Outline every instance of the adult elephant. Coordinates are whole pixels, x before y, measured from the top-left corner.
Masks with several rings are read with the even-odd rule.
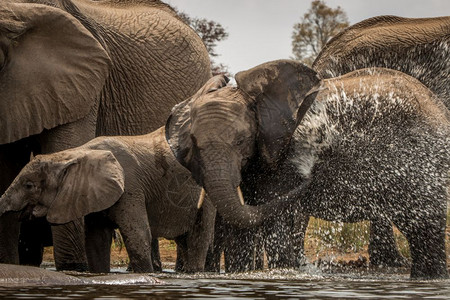
[[[288,240],[290,215],[302,210],[308,214],[332,220],[347,221],[370,220],[376,218],[385,218],[395,223],[408,239],[412,255],[411,277],[437,278],[447,276],[445,249],[445,223],[450,149],[448,111],[425,86],[413,78],[402,73],[386,69],[360,71],[343,77],[324,81],[321,90],[317,92],[320,81],[315,72],[303,65],[290,61],[276,61],[264,64],[236,75],[237,88],[228,86],[176,106],[166,125],[166,136],[177,159],[190,170],[195,180],[203,187],[225,221],[241,227],[250,226],[264,221],[266,214],[257,206],[241,206],[236,186],[242,185],[243,196],[250,202],[257,200],[267,201],[284,196],[299,201],[287,208],[286,214],[265,225],[267,236],[276,228],[276,236],[271,237],[282,247]],[[247,248],[239,257],[249,269],[254,253],[251,239],[240,243]],[[268,249],[270,257],[283,256],[282,249],[273,241]],[[276,222],[285,228],[277,229]]]
[[[0,164],[2,171],[0,182],[0,192],[4,192],[23,166],[29,161],[30,154],[51,153],[81,145],[98,135],[132,135],[150,132],[161,126],[173,105],[190,96],[210,77],[210,64],[208,54],[201,40],[194,31],[181,21],[170,7],[158,1],[133,0],[113,1],[67,0],[6,0],[0,6],[0,60],[2,67],[0,73]],[[84,253],[84,238],[82,234],[82,221],[51,227],[57,269],[86,269],[86,259]],[[17,215],[11,214],[0,220],[0,262],[19,263],[18,244],[19,225]],[[39,264],[42,256],[38,253],[31,263]],[[26,232],[24,226],[31,223],[22,221],[22,232]],[[25,245],[40,251],[40,246]],[[36,236],[31,225],[32,235]]]
[[[188,168],[199,185],[203,186],[217,207],[220,219],[224,219],[226,228],[220,227],[221,233],[230,237],[239,237],[239,240],[229,239],[225,248],[226,267],[227,271],[242,271],[254,269],[253,239],[258,229],[246,229],[264,221],[266,208],[255,206],[241,206],[242,193],[249,204],[261,204],[254,181],[259,175],[270,171],[284,155],[284,143],[288,143],[296,126],[314,100],[314,89],[318,87],[320,82],[314,71],[301,64],[286,60],[282,60],[265,64],[255,68],[251,76],[237,76],[239,88],[223,87],[182,103],[175,107],[166,125],[166,136],[177,159]],[[237,189],[242,180],[242,190]],[[274,123],[280,126],[273,130]],[[278,146],[273,140],[281,141]],[[213,126],[213,122],[221,122]],[[259,166],[257,171],[254,166]]]
[[[450,109],[450,62],[448,58],[450,54],[450,17],[426,18],[405,18],[394,16],[377,16],[355,24],[345,29],[330,40],[318,55],[313,64],[313,68],[319,73],[322,78],[329,78],[339,76],[355,70],[371,67],[382,67],[397,70],[416,78],[432,91],[445,103],[446,107]]]
[[[450,46],[450,17],[428,18],[404,18],[393,16],[378,16],[358,23],[342,31],[328,42],[313,63],[313,68],[324,78],[330,78],[342,75],[355,70],[371,67],[384,67],[400,71],[414,77],[420,81],[432,91],[450,108]],[[369,250],[370,261],[371,265],[397,266],[402,265],[405,261],[397,250],[391,223],[381,219],[371,222]],[[304,232],[298,235],[304,236]]]

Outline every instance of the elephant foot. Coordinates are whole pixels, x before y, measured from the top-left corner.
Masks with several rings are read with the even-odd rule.
[[[409,261],[399,253],[394,235],[392,224],[387,219],[376,219],[371,222],[369,249],[370,265],[380,267],[409,267]]]
[[[208,253],[205,264],[205,272],[220,273],[220,255],[218,256],[212,253],[208,252]]]

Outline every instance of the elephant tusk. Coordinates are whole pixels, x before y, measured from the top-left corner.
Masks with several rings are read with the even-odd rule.
[[[239,197],[241,205],[244,206],[245,204],[244,198],[240,187],[239,185],[237,188],[237,190]]]
[[[197,209],[200,209],[202,207],[206,194],[206,192],[204,188],[202,188],[199,198],[197,206]]]

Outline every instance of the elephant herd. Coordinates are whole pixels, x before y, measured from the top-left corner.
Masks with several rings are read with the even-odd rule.
[[[42,262],[42,247],[53,243],[56,269],[109,273],[111,241],[116,227],[121,231],[133,272],[153,272],[159,269],[157,237],[175,239],[177,246],[177,270],[186,272],[219,271],[221,253],[225,253],[225,271],[236,272],[260,268],[264,251],[270,268],[299,267],[304,259],[303,242],[310,215],[330,221],[355,222],[366,220],[371,222],[369,253],[372,265],[400,266],[407,264],[396,248],[392,224],[404,234],[411,248],[411,278],[447,278],[445,239],[447,204],[450,200],[450,18],[409,19],[390,16],[375,17],[349,27],[329,41],[311,67],[291,60],[270,61],[236,74],[236,86],[224,75],[211,76],[209,56],[201,40],[192,29],[181,21],[169,6],[159,1],[141,0],[5,0],[0,6],[0,96],[0,195],[0,263],[38,265]]]

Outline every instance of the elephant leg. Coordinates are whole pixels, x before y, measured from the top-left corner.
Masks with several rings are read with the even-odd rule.
[[[397,227],[404,233],[409,243],[412,260],[411,271],[411,278],[416,279],[429,279],[448,278],[446,262],[445,235],[446,221],[445,213],[438,216],[426,216],[424,220],[408,220],[403,223],[396,223]]]
[[[370,263],[373,266],[400,267],[407,265],[407,260],[399,253],[394,236],[392,225],[390,221],[386,219],[379,218],[371,221],[370,226],[370,239],[368,253],[369,251]]]
[[[175,271],[178,272],[185,272],[185,264],[187,260],[187,254],[188,250],[187,241],[187,234],[183,234],[183,235],[176,237],[175,240],[177,247],[177,254],[175,267]]]
[[[139,190],[140,189],[131,187],[128,189],[133,190],[133,195],[129,192],[125,192],[120,199],[109,211],[110,217],[118,226],[124,241],[130,261],[130,266],[135,273],[143,273],[154,272],[153,268],[151,252],[151,247],[152,238],[144,196]]]
[[[24,139],[17,142],[0,146],[0,194],[3,194],[12,182],[29,160],[33,145],[33,141],[30,139]],[[0,263],[13,264],[19,264],[19,236],[20,228],[19,213],[15,212],[8,212],[0,216]]]
[[[192,229],[188,233],[186,239],[187,248],[186,259],[184,269],[186,273],[200,272],[204,272],[206,258],[209,247],[213,238],[213,231],[215,220],[215,209],[209,201],[208,203],[204,203],[203,207],[197,212],[196,220]]]
[[[281,219],[278,218],[269,224],[265,226],[266,235],[265,246],[269,268],[286,268],[293,267],[294,263],[293,254],[292,238],[292,234],[293,226],[291,226],[291,220]],[[287,219],[290,219],[289,215]]]
[[[153,238],[151,244],[152,245],[151,250],[151,257],[154,271],[157,272],[162,272],[162,265],[160,256],[159,243],[158,239],[157,238]]]
[[[159,245],[159,241],[158,238],[153,238],[151,244],[151,258],[154,271],[155,272],[162,272],[162,265],[160,255]],[[130,264],[129,264],[127,268],[127,271],[132,272],[133,270]],[[177,265],[178,263],[178,255],[177,257]]]
[[[55,265],[57,270],[72,270],[82,272],[88,270],[85,245],[84,226],[84,219],[78,219],[78,220],[61,225],[52,225],[52,235],[54,247],[54,253]]]
[[[147,220],[147,224],[135,223],[140,224],[138,229],[133,228],[133,225],[127,224],[118,224],[120,230],[123,237],[130,261],[130,265],[134,273],[150,273],[154,272],[153,267],[151,255],[151,243],[152,239],[151,237],[150,228]],[[144,220],[140,220],[140,222]]]
[[[304,264],[306,259],[304,253],[304,239],[309,219],[309,216],[305,214],[295,204],[285,208],[279,217],[275,218],[272,222],[265,226],[266,232],[266,247],[268,263],[269,268],[288,268],[299,267]]]
[[[43,252],[44,246],[52,245],[52,235],[51,231],[50,226],[44,217],[28,221],[24,221],[21,223],[19,239],[19,261],[21,265],[30,265],[39,267],[41,265],[43,258]]]
[[[19,258],[18,243],[19,239],[20,223],[18,220],[19,214],[15,212],[7,212],[0,217],[0,242],[1,240],[0,249],[0,263],[7,264],[19,264]]]
[[[256,255],[255,241],[257,230],[256,228],[244,229],[232,228],[230,232],[230,236],[228,244],[224,249],[225,263],[225,272],[243,272],[253,270],[255,269],[255,253]]]
[[[304,245],[306,232],[308,225],[310,217],[309,215],[299,212],[297,212],[294,218],[293,230],[291,234],[293,251],[293,257],[294,261],[293,265],[296,269],[305,265],[307,261],[304,249]]]
[[[255,236],[255,241],[254,256],[253,261],[254,259],[254,270],[263,270],[264,268],[264,255],[265,253],[264,248],[265,250],[264,241],[264,236],[262,228],[259,228],[256,233]]]
[[[228,237],[228,231],[227,227],[224,223],[221,216],[216,213],[215,219],[214,230],[213,241],[208,250],[206,258],[205,267],[205,272],[213,272],[220,273],[220,268],[221,254],[223,253]]]
[[[99,214],[95,213],[85,217],[85,230],[86,252],[87,259],[89,267],[89,272],[94,273],[106,273],[110,272],[111,245],[114,232],[113,224],[108,220]]]

